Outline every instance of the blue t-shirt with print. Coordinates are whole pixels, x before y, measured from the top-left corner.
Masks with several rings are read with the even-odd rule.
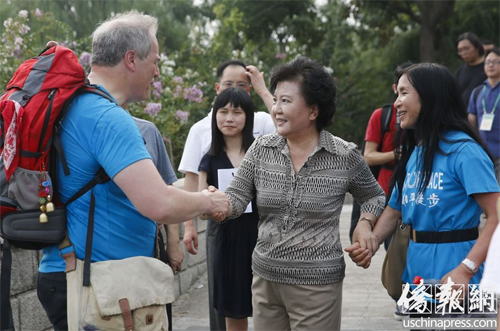
[[[418,193],[421,167],[417,166],[417,154],[422,160],[422,147],[416,147],[409,160],[406,167],[406,176],[401,197],[398,188],[394,189],[388,205],[401,212],[404,224],[409,224],[417,231],[427,231],[438,232],[472,228],[477,227],[480,221],[481,209],[472,195],[478,193],[499,192],[500,190],[496,181],[492,163],[483,148],[463,132],[452,131],[445,134],[445,139],[451,142],[440,141],[439,146],[444,153],[435,153],[431,177],[428,185],[422,193]],[[410,242],[407,255],[407,263],[403,278],[404,282],[412,283],[414,277],[419,276],[425,279],[439,279],[459,265],[466,256],[476,241],[472,240],[464,242],[432,244]],[[482,266],[471,280],[470,284],[479,284],[482,273]]]
[[[75,99],[62,124],[60,138],[70,171],[70,175],[65,177],[60,160],[57,167],[59,197],[64,202],[93,178],[102,166],[111,179],[127,166],[143,159],[150,158],[139,130],[132,117],[123,109],[107,99],[91,93],[85,93]],[[135,256],[153,256],[156,231],[156,223],[141,215],[120,188],[112,180],[104,184],[97,185],[92,189],[96,200],[92,258],[92,262],[127,258]],[[90,191],[81,197],[67,206],[67,224],[69,237],[75,248],[77,258],[84,259],[90,199]],[[60,272],[65,270],[65,263],[59,255],[59,250],[56,244],[43,250],[44,255],[39,268],[40,272]]]

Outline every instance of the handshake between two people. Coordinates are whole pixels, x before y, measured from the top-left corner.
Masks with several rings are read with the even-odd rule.
[[[345,248],[345,250],[349,255],[352,261],[358,266],[366,269],[370,266],[372,257],[373,257],[379,248],[379,241],[376,235],[372,231],[371,226],[369,222],[358,222],[358,224],[353,232],[352,243],[349,247]]]
[[[224,193],[213,186],[209,186],[209,187],[201,192],[210,199],[212,205],[209,212],[198,216],[202,219],[211,219],[216,222],[222,222],[230,215],[232,211],[232,207],[230,202],[227,197]]]

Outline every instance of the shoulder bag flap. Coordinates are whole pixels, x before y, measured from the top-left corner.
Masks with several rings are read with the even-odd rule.
[[[91,263],[91,282],[100,312],[104,316],[109,316],[121,314],[121,309],[119,304],[119,300],[126,298],[132,311],[139,308],[155,305],[165,305],[175,301],[173,281],[174,277],[172,269],[163,262],[155,258],[143,257],[134,257],[121,260],[113,260]]]

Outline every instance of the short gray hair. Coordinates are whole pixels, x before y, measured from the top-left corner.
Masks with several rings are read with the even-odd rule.
[[[128,12],[118,14],[108,19],[99,25],[93,34],[92,49],[92,65],[107,66],[111,67],[117,65],[124,57],[127,51],[132,50],[136,51],[140,59],[144,60],[150,52],[153,38],[156,34],[158,27],[157,18],[133,10]]]

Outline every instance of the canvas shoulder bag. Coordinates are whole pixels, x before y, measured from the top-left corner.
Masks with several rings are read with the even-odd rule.
[[[143,330],[147,331],[168,330],[168,323],[165,305],[174,301],[173,282],[174,276],[171,268],[160,260],[150,257],[133,257],[125,259],[91,263],[90,286],[82,286],[84,265],[84,261],[76,260],[76,269],[67,273],[67,277],[68,303],[68,325],[70,330]]]

